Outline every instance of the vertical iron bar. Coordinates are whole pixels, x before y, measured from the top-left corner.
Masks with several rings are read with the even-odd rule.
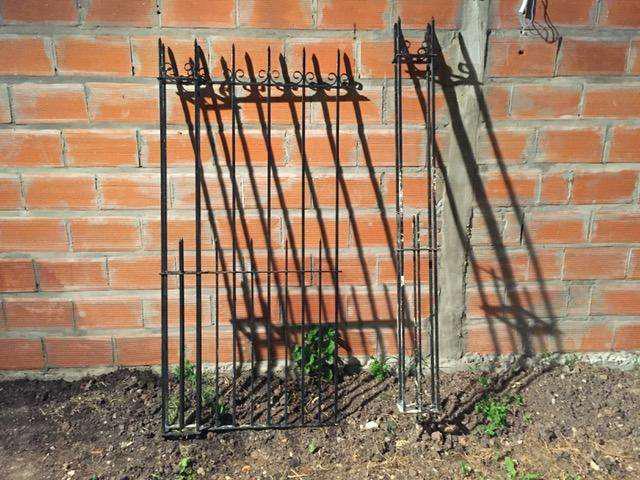
[[[254,272],[255,268],[249,273],[250,277],[250,288],[249,311],[250,318],[249,321],[249,327],[251,334],[250,342],[251,356],[251,373],[250,396],[251,394],[250,403],[250,423],[253,425],[255,421],[255,378],[256,374],[255,355],[256,331],[256,319],[254,309]],[[253,239],[251,239],[249,248],[250,256],[253,255]]]
[[[322,282],[322,268],[323,270],[322,261],[322,240],[319,240],[318,245],[318,316],[319,331],[323,333],[323,307]],[[322,416],[322,388],[321,383],[322,377],[318,381],[317,392],[318,396],[317,422],[321,424]],[[320,350],[318,353],[318,358],[320,355]],[[319,351],[320,349],[320,345],[318,345]]]
[[[418,325],[419,321],[418,312],[418,283],[417,279],[420,275],[418,268],[418,257],[420,253],[418,250],[418,215],[417,213],[412,216],[413,223],[411,233],[412,238],[411,243],[413,247],[412,265],[413,271],[413,323],[412,327],[413,335],[413,368],[415,369],[414,374],[416,377],[414,382],[415,388],[415,396],[414,403],[418,406],[418,399],[420,395],[420,385],[418,373]]]
[[[161,332],[161,364],[162,388],[161,399],[162,421],[162,429],[165,434],[168,428],[167,424],[168,376],[168,278],[166,273],[168,269],[167,214],[167,156],[166,91],[165,46],[160,38],[158,42],[159,58],[159,113],[160,135],[160,164],[161,186],[160,204],[161,218]]]
[[[219,395],[220,397],[219,384],[219,280],[220,248],[217,240],[216,239],[215,248],[215,291],[215,325],[214,329],[215,343],[215,398],[218,405],[220,404]]]
[[[438,318],[439,314],[438,309],[438,276],[437,253],[437,218],[435,188],[435,129],[436,115],[435,92],[435,73],[437,65],[436,52],[436,46],[435,21],[432,17],[431,24],[430,58],[431,62],[431,110],[430,131],[432,176],[430,188],[433,220],[433,226],[432,230],[433,240],[433,279],[434,287],[433,291],[434,295],[434,318],[435,374],[436,378],[435,383],[435,407],[439,409],[440,401],[439,358],[439,325]]]
[[[402,67],[403,58],[401,51],[401,23],[399,18],[396,24],[394,40],[395,62],[394,66],[395,88],[395,121],[396,143],[396,208],[397,246],[396,250],[397,300],[398,370],[399,400],[403,411],[405,407],[405,359],[404,336],[404,257],[403,218],[402,149]]]
[[[333,371],[333,376],[334,396],[333,401],[334,421],[338,421],[338,333],[338,321],[340,302],[340,288],[338,271],[339,269],[339,196],[341,181],[340,146],[340,102],[341,80],[341,62],[340,51],[338,48],[337,55],[336,84],[336,102],[335,139],[336,157],[335,166],[336,170],[335,179],[335,276],[335,293],[334,336]]]
[[[416,247],[417,255],[416,270],[417,280],[415,277],[414,280],[417,284],[417,299],[413,300],[417,302],[417,333],[416,337],[417,347],[417,373],[418,391],[419,395],[417,401],[419,410],[422,411],[423,368],[422,321],[422,305],[421,301],[422,297],[421,260],[421,244],[420,221],[420,213],[416,213],[416,220],[417,225],[416,232]]]
[[[179,427],[181,431],[184,429],[185,423],[185,335],[185,298],[184,259],[184,242],[182,237],[179,242]]]
[[[307,49],[303,48],[302,57],[302,66],[301,109],[301,120],[302,124],[301,143],[301,176],[302,180],[301,189],[301,266],[302,272],[299,276],[301,285],[301,341],[303,356],[305,351],[305,326],[306,320],[305,316],[306,288],[305,269],[306,271],[306,230],[305,226],[306,214],[306,170],[307,166],[306,147],[306,51]],[[304,424],[305,412],[305,381],[304,362],[300,366],[301,409],[300,418],[301,424]]]
[[[237,183],[236,174],[236,95],[235,91],[236,81],[236,57],[235,44],[232,44],[232,69],[229,84],[231,99],[232,129],[232,166],[231,176],[232,184],[232,217],[231,224],[232,246],[232,303],[231,307],[232,319],[232,413],[234,425],[236,424],[236,385],[237,381],[236,360],[237,324],[236,292],[237,282],[236,269],[237,271],[237,253],[236,220]]]
[[[196,250],[195,254],[196,286],[196,317],[195,321],[196,363],[196,431],[201,429],[202,402],[202,312],[201,241],[201,161],[200,134],[200,94],[199,90],[200,66],[200,57],[198,51],[199,50],[197,40],[194,43],[194,131],[195,169],[195,243]]]
[[[271,131],[271,59],[271,49],[269,45],[267,49],[267,74],[266,78],[267,84],[267,242],[267,301],[266,324],[267,346],[267,425],[271,425],[272,385],[272,359],[271,322],[271,280],[272,260],[271,227],[272,202],[271,195],[271,170],[273,161],[272,156]]]
[[[289,284],[289,241],[288,237],[285,241],[285,287],[284,304],[282,307],[284,311],[283,314],[285,346],[285,380],[284,403],[284,420],[287,425],[288,423],[289,397],[289,360],[290,348],[289,339],[288,320]]]

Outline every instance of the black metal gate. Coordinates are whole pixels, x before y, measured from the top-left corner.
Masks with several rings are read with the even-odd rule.
[[[424,39],[416,52],[410,52],[410,42],[406,41],[402,31],[401,22],[399,18],[394,27],[394,99],[396,151],[396,222],[397,226],[396,269],[397,304],[398,380],[398,407],[402,412],[415,413],[437,412],[440,407],[438,316],[438,233],[436,195],[436,131],[435,84],[438,46],[434,19],[426,28]],[[409,244],[405,243],[405,218],[403,173],[405,169],[403,150],[403,86],[406,80],[416,89],[424,110],[426,133],[426,174],[428,179],[426,241],[425,245],[422,237],[421,212],[414,212],[411,216],[411,238]],[[428,271],[429,313],[425,316],[422,303],[422,258],[426,252]],[[429,402],[424,399],[426,390],[430,391]],[[423,337],[428,337],[428,349],[423,344]],[[407,255],[411,264],[406,268]],[[425,323],[428,328],[426,335],[423,329]],[[403,78],[405,66],[408,76]],[[427,366],[429,370],[428,376],[424,371]]]
[[[267,50],[267,68],[254,74],[237,68],[235,45],[231,50],[231,64],[221,80],[213,78],[205,62],[203,51],[195,41],[193,57],[183,73],[167,47],[159,40],[159,77],[161,198],[161,301],[162,427],[165,435],[198,434],[208,430],[279,428],[337,423],[339,415],[339,370],[337,348],[341,309],[339,303],[339,262],[340,228],[335,228],[334,238],[309,246],[306,237],[306,191],[309,173],[306,151],[306,109],[311,97],[323,96],[325,102],[334,104],[335,202],[333,208],[333,220],[338,226],[340,193],[340,99],[360,86],[341,72],[342,63],[340,51],[336,55],[336,72],[328,74],[325,80],[307,69],[306,50],[302,55],[302,70],[286,74],[273,69],[271,49]],[[174,85],[186,116],[193,153],[195,199],[193,225],[194,269],[185,268],[185,240],[177,237],[177,268],[169,268],[168,178],[167,85]],[[301,234],[298,246],[289,231],[284,248],[284,264],[279,264],[273,253],[272,240],[273,177],[276,173],[272,145],[272,104],[283,101],[292,105],[292,115],[296,116],[296,103],[301,109],[296,131],[301,155],[300,175],[302,179],[300,196]],[[239,219],[240,202],[236,173],[239,126],[239,107],[241,103],[258,104],[263,135],[267,150],[266,175],[266,205],[261,211],[260,218],[267,258],[261,268],[254,252],[254,240]],[[213,269],[202,268],[202,197],[208,205],[210,195],[204,182],[201,155],[201,134],[204,129],[213,147],[213,135],[224,133],[221,112],[231,112],[230,140],[221,141],[232,191],[230,205],[226,205],[231,248],[223,248],[219,223],[207,205],[208,218],[213,234]],[[210,277],[215,297],[211,339],[204,339],[204,353],[213,368],[203,372],[203,337],[202,304],[203,277]],[[194,364],[190,363],[186,355],[185,282],[189,277],[195,278]],[[169,283],[173,277],[178,279],[178,342],[170,347],[169,316]],[[330,276],[335,315],[328,319],[325,279]],[[309,290],[313,290],[318,302],[318,314],[311,318]],[[291,305],[290,288],[301,289],[301,305]],[[219,132],[215,132],[208,119],[208,111],[216,117]],[[224,167],[219,156],[214,152],[215,167],[220,172]],[[228,298],[226,306],[221,300],[222,287]],[[223,325],[222,317],[229,317],[229,325]],[[240,301],[244,303],[244,312],[238,312]],[[244,239],[238,237],[237,230],[244,231]],[[177,349],[179,358],[169,359]],[[170,372],[170,362],[179,365]]]

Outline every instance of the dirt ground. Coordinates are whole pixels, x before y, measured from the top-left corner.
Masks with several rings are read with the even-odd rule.
[[[231,479],[269,478],[278,479],[406,479],[439,478],[532,480],[537,478],[569,480],[640,478],[640,370],[625,372],[574,362],[561,364],[547,358],[525,368],[517,364],[490,373],[473,367],[455,374],[442,374],[443,413],[435,418],[418,418],[395,411],[395,378],[377,381],[367,371],[345,378],[345,417],[338,426],[271,431],[229,432],[192,440],[165,440],[159,432],[159,379],[148,371],[120,370],[103,376],[72,382],[60,381],[15,380],[0,382],[0,419],[4,432],[0,439],[1,477],[5,479]],[[500,420],[501,413],[507,426],[489,419]]]

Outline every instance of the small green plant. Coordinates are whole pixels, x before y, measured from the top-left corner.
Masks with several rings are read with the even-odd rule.
[[[466,477],[470,476],[473,471],[472,467],[467,463],[461,460],[460,465],[460,470],[462,477]]]
[[[370,365],[369,366],[369,370],[371,374],[376,380],[381,381],[387,378],[390,374],[390,368],[388,364],[384,361],[374,357],[371,357]]]
[[[478,378],[478,382],[483,388],[487,388],[490,384],[490,378],[484,375],[483,375]]]
[[[194,480],[196,477],[196,472],[194,469],[193,460],[189,457],[182,457],[178,464],[178,472],[175,480]]]
[[[310,454],[314,454],[318,449],[319,448],[317,445],[315,440],[313,438],[308,445],[308,447],[307,449]]]
[[[517,467],[517,462],[513,459],[507,455],[504,460],[504,466],[507,476],[507,480],[539,480],[543,477],[537,473],[528,473],[518,474]]]
[[[188,360],[185,360],[184,371],[184,378],[186,383],[192,384],[196,384],[196,369],[195,365]],[[180,377],[180,369],[179,365],[175,365],[173,369],[173,375],[178,381]]]
[[[528,424],[532,424],[533,423],[533,419],[532,414],[527,412],[528,413],[524,413],[523,418],[524,423]]]
[[[337,348],[336,341],[336,332],[334,328],[329,328],[313,327],[305,334],[303,345],[296,345],[293,350],[292,356],[293,360],[302,371],[310,377],[318,379],[333,380],[334,356]]]
[[[522,395],[516,395],[507,397],[490,397],[486,396],[475,405],[475,412],[482,415],[484,423],[479,428],[481,432],[491,437],[495,436],[502,432],[507,426],[507,420],[513,406],[522,406],[524,402]]]

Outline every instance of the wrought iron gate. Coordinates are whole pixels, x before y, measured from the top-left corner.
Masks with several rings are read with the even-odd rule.
[[[418,413],[437,412],[440,407],[438,316],[438,232],[436,202],[436,127],[435,84],[438,47],[434,20],[427,26],[423,42],[415,52],[409,52],[410,43],[404,39],[400,18],[394,26],[394,88],[396,155],[396,213],[397,235],[396,259],[398,374],[398,408],[403,412]],[[426,245],[423,244],[420,211],[411,215],[411,238],[409,246],[405,244],[405,220],[403,172],[405,170],[403,148],[403,72],[405,65],[412,86],[419,89],[419,98],[423,98],[426,132],[426,172],[428,180]],[[429,315],[423,313],[422,296],[423,290],[421,268],[423,254],[427,253],[428,271]],[[427,389],[426,378],[429,382],[430,402],[423,398]],[[407,254],[411,261],[409,269],[405,269]],[[426,336],[423,330],[426,316],[428,329]],[[428,338],[428,351],[423,344],[424,336]],[[424,368],[428,361],[429,374],[425,375]],[[408,333],[411,340],[407,344]],[[410,286],[407,279],[412,279]]]
[[[193,56],[182,73],[169,49],[159,40],[159,77],[161,201],[161,308],[162,426],[164,434],[182,436],[210,430],[279,428],[337,423],[339,416],[339,374],[337,344],[341,310],[339,303],[339,261],[340,229],[336,227],[333,239],[309,246],[306,239],[306,188],[309,175],[306,151],[306,109],[311,96],[324,95],[325,100],[334,104],[335,200],[332,219],[338,226],[341,176],[340,153],[340,106],[342,97],[361,87],[343,73],[340,50],[336,56],[336,72],[326,75],[326,81],[307,69],[306,50],[302,54],[302,70],[286,75],[273,68],[271,50],[267,49],[267,68],[253,75],[237,68],[235,45],[231,49],[231,64],[221,80],[213,78],[205,62],[203,53],[196,40]],[[284,265],[278,265],[272,250],[272,185],[275,166],[272,145],[272,104],[283,99],[291,104],[300,103],[299,133],[301,189],[300,195],[301,235],[299,246],[285,241]],[[193,150],[195,193],[193,226],[195,257],[195,269],[185,268],[185,243],[182,237],[177,240],[178,268],[169,268],[168,180],[167,85],[175,85],[186,116],[191,105],[194,119],[187,122]],[[267,150],[266,175],[266,218],[260,215],[267,254],[265,266],[260,269],[255,258],[253,238],[238,239],[240,201],[236,176],[239,105],[242,101],[260,105],[262,132]],[[202,121],[208,108],[215,113],[221,129],[221,111],[231,110],[230,142],[223,142],[232,192],[228,218],[231,246],[225,249],[211,211],[208,219],[213,231],[213,269],[204,269],[202,259],[202,197],[208,198],[201,160]],[[205,276],[212,277],[215,300],[212,337],[205,345],[213,369],[203,372],[202,282]],[[177,276],[179,293],[177,360],[178,367],[170,373],[170,352],[169,313],[169,281]],[[195,277],[194,365],[187,361],[185,319],[185,279]],[[331,319],[326,313],[325,279],[330,276],[335,313]],[[307,291],[315,290],[319,312],[315,321],[310,317]],[[297,285],[302,290],[300,306],[292,306],[289,289]],[[221,282],[228,293],[228,312],[221,312]],[[212,127],[205,121],[207,137],[212,138]],[[217,170],[223,168],[218,156],[213,154]],[[238,312],[239,300],[244,300],[245,312]],[[229,317],[229,325],[222,325],[221,316]]]
[[[342,173],[340,158],[340,103],[363,87],[344,73],[340,50],[336,54],[336,71],[322,77],[318,71],[308,71],[306,49],[302,53],[302,69],[288,74],[281,58],[281,70],[274,69],[271,49],[267,49],[265,70],[245,72],[237,66],[235,45],[231,46],[230,61],[219,79],[211,74],[201,47],[194,41],[193,57],[184,68],[179,68],[171,51],[159,40],[159,101],[161,197],[160,239],[161,261],[161,338],[162,432],[167,436],[198,435],[206,431],[276,428],[335,424],[340,418],[340,374],[337,336],[343,319],[340,298],[340,196]],[[430,340],[431,410],[438,407],[437,283],[435,221],[435,197],[431,187],[428,199],[428,246],[422,246],[419,213],[413,215],[412,248],[404,247],[404,231],[401,91],[403,66],[426,65],[429,117],[427,124],[428,175],[431,185],[435,166],[433,151],[435,137],[433,23],[428,27],[425,43],[417,54],[409,54],[398,22],[395,28],[396,176],[397,261],[398,317],[397,321],[399,406],[403,411],[427,411],[421,395],[424,385],[422,331],[421,281],[413,282],[414,314],[410,306],[404,272],[406,253],[412,254],[414,270],[420,271],[422,252],[428,251],[430,304],[429,329]],[[331,135],[335,169],[335,196],[331,214],[335,227],[332,238],[325,237],[315,245],[307,245],[306,232],[307,189],[311,179],[306,150],[308,102],[320,96],[335,109]],[[272,105],[283,101],[290,104],[301,161],[300,213],[301,225],[299,242],[288,230],[284,244],[284,259],[275,258],[272,246],[272,186],[277,172],[272,145]],[[250,102],[258,107],[262,135],[266,146],[266,206],[260,208],[260,225],[264,239],[254,239],[242,222],[242,209],[236,173],[241,125],[238,105]],[[193,153],[194,192],[193,213],[187,239],[183,230],[174,235],[168,212],[170,145],[167,126],[168,108],[168,87],[173,88],[186,120]],[[231,200],[225,204],[230,244],[210,207],[210,197],[204,177],[201,141],[202,133],[212,146],[214,166],[219,175],[226,170],[231,188]],[[211,322],[203,324],[203,288],[208,288],[214,297]],[[177,286],[177,326],[170,327],[170,284]],[[192,325],[188,325],[187,283],[195,286],[195,307]],[[203,248],[202,207],[212,234],[212,251]],[[258,241],[267,254],[262,266],[253,249]],[[413,400],[407,398],[407,384],[413,377],[416,388]],[[193,268],[187,268],[186,243],[193,252]],[[231,131],[224,130],[223,112],[230,112]],[[290,289],[298,289],[301,300],[298,306],[291,300]],[[311,292],[317,305],[317,316],[310,315]],[[406,328],[412,329],[414,341],[406,345]],[[210,256],[208,268],[203,260],[203,252]],[[327,303],[333,301],[333,314],[328,313]],[[213,115],[218,129],[213,128],[209,114]],[[218,154],[214,136],[220,137]],[[413,358],[413,367],[407,364],[407,357]],[[276,200],[283,203],[281,191]]]

